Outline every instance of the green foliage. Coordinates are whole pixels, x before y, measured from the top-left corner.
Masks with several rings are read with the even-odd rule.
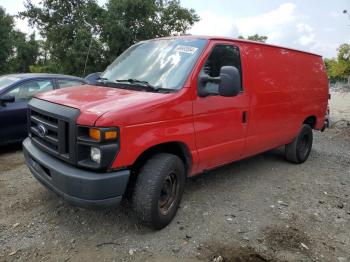
[[[12,72],[29,72],[29,66],[36,63],[39,52],[39,46],[34,34],[30,35],[28,40],[26,34],[23,33],[14,29],[14,24],[13,17],[6,14],[4,10],[0,6],[0,70],[0,74]]]
[[[94,72],[101,71],[122,52],[131,45],[142,40],[185,33],[195,22],[199,21],[199,17],[194,10],[182,7],[179,0],[109,0],[104,7],[99,6],[96,0],[41,0],[38,5],[33,4],[32,0],[25,0],[26,11],[18,13],[20,18],[28,18],[30,25],[38,30],[43,40],[36,40],[34,34],[27,36],[23,33],[15,30],[13,17],[7,14],[4,9],[0,7],[0,74],[15,72],[50,72],[63,73],[82,76]],[[325,59],[325,64],[331,81],[342,81],[350,78],[350,44],[342,44],[338,49],[337,58]],[[239,36],[239,38],[262,42],[266,42],[269,37],[256,34],[247,37]]]
[[[240,35],[238,38],[241,39],[245,39],[253,41],[261,42],[265,43],[266,42],[268,38],[267,36],[264,36],[256,34],[255,35],[247,36],[249,37],[245,38],[244,37]]]
[[[180,2],[176,0],[165,1],[161,0],[109,0],[106,6],[107,10],[101,24],[102,30],[101,36],[104,42],[106,42],[108,47],[108,59],[111,63],[119,54],[132,44],[142,40],[185,33],[199,18],[193,9],[187,9],[180,6]]]
[[[21,32],[17,31],[13,33],[13,43],[15,56],[10,60],[10,67],[13,72],[29,72],[29,66],[36,63],[39,53],[39,45],[35,38],[35,34],[30,35],[28,40],[26,39],[26,35]]]
[[[348,44],[342,44],[342,46],[341,44],[337,50],[338,50],[338,52],[337,57],[338,61],[350,61],[350,45]]]
[[[0,74],[2,74],[8,72],[8,63],[13,53],[12,48],[13,50],[12,35],[14,26],[14,22],[12,17],[6,14],[4,8],[3,10],[0,5]]]
[[[104,54],[103,46],[98,39],[95,34],[99,29],[97,21],[104,11],[94,0],[48,0],[42,1],[42,6],[36,6],[29,0],[25,3],[26,11],[20,13],[20,17],[25,17],[29,19],[30,25],[37,27],[43,37],[46,41],[45,46],[49,52],[50,60],[45,66],[39,68],[44,68],[52,72],[71,74],[83,76],[84,71],[84,67],[87,54],[91,43],[91,51],[88,60],[86,73],[98,71],[105,67],[103,54]],[[33,68],[31,70],[39,70]]]
[[[20,13],[20,17],[29,19],[30,25],[37,28],[46,44],[40,49],[45,52],[44,59],[39,59],[37,65],[30,67],[31,71],[39,72],[43,71],[63,73],[83,76],[92,72],[101,71],[122,52],[131,45],[141,40],[184,33],[199,19],[194,10],[181,7],[179,0],[109,0],[104,8],[100,7],[95,0],[44,0],[38,5],[33,4],[32,0],[28,0],[25,4],[26,10]]]
[[[348,44],[342,44],[338,49],[337,58],[327,59],[324,60],[330,80],[331,82],[342,81],[349,79],[350,75],[350,45]]]

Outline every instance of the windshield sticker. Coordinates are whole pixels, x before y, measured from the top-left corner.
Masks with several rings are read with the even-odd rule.
[[[184,53],[193,54],[197,51],[198,48],[190,46],[178,45],[175,50],[175,51]]]

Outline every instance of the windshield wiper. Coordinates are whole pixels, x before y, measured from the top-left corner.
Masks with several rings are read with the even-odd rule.
[[[110,79],[102,77],[98,77],[100,78],[97,78],[94,84],[94,85],[101,86],[111,87],[116,88],[124,88],[119,86],[121,85],[119,85],[115,81],[111,81]]]
[[[118,79],[114,81],[119,82],[127,82],[131,84],[141,85],[148,88],[149,89],[151,89],[153,91],[159,91],[161,88],[151,85],[149,82],[141,80],[135,79]]]

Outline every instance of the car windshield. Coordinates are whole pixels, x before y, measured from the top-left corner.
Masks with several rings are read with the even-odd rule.
[[[181,88],[186,80],[189,74],[201,53],[207,41],[203,39],[164,39],[144,41],[136,44],[132,46],[125,51],[105,70],[100,77],[101,80],[115,82],[129,82],[129,84],[147,84],[154,87],[164,89],[171,89],[176,90]]]
[[[0,92],[7,87],[12,84],[21,79],[18,78],[13,76],[0,76]]]

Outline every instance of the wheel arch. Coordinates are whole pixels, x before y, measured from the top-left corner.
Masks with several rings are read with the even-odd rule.
[[[169,141],[171,142],[166,142],[155,145],[152,146],[142,152],[133,163],[132,168],[133,169],[141,167],[144,163],[146,161],[152,156],[155,154],[160,153],[168,153],[176,155],[183,161],[187,171],[191,171],[190,170],[192,166],[192,158],[191,153],[189,148],[184,142],[178,141]]]
[[[127,197],[130,198],[134,188],[140,168],[145,164],[147,160],[151,158],[154,155],[158,153],[168,153],[173,154],[179,157],[183,162],[188,175],[192,167],[193,160],[190,149],[184,142],[178,141],[170,141],[168,142],[164,142],[150,147],[143,151],[136,159],[130,168],[131,172],[127,189]]]
[[[313,115],[309,116],[303,121],[303,124],[307,124],[308,125],[313,129],[314,129],[317,123],[317,117]]]

